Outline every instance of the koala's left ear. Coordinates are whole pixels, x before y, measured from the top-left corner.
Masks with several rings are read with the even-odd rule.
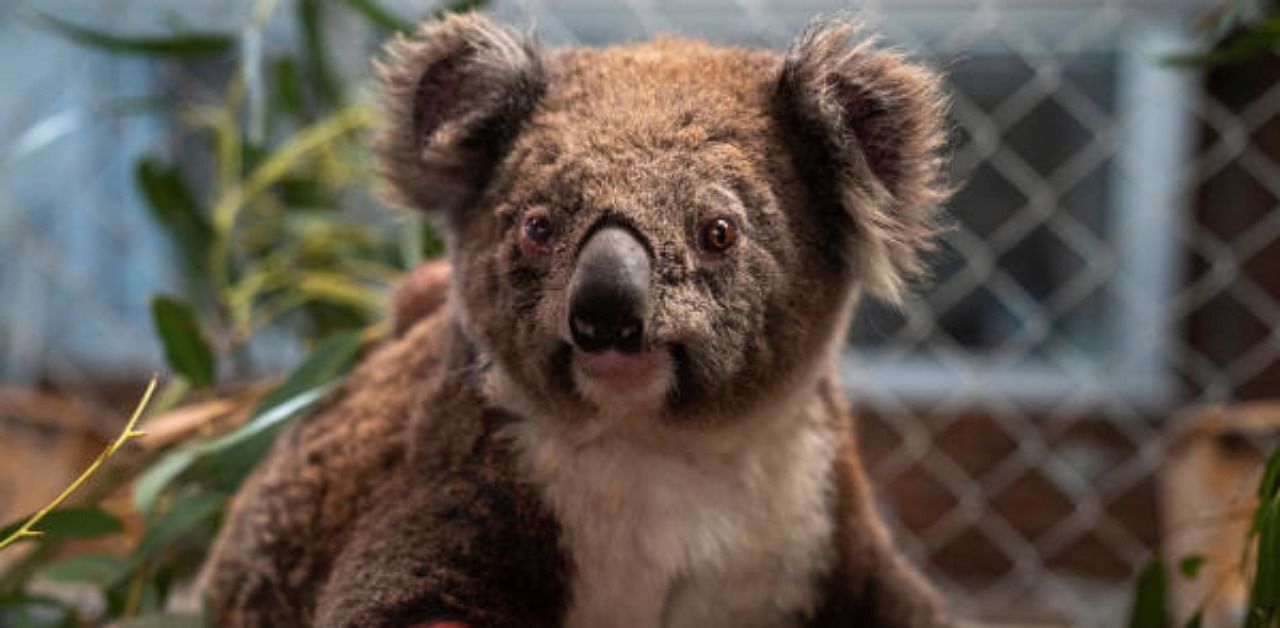
[[[378,64],[383,109],[387,119],[377,145],[383,174],[393,187],[394,201],[430,211],[441,211],[455,222],[483,189],[493,169],[544,91],[546,81],[539,48],[532,38],[498,25],[478,13],[453,15],[424,24],[413,37],[400,36],[386,47],[386,58]]]
[[[823,18],[814,22],[786,54],[777,89],[783,110],[808,150],[819,153],[801,160],[818,169],[819,184],[832,186],[851,231],[848,245],[861,278],[882,298],[899,301],[907,281],[925,272],[920,254],[931,247],[937,230],[933,209],[949,195],[950,189],[943,180],[941,150],[946,141],[945,123],[946,101],[939,88],[939,77],[932,71],[912,63],[896,52],[877,48],[874,40],[860,36],[857,25],[844,18]]]

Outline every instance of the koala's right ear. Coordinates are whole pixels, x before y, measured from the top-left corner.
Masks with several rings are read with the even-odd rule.
[[[382,174],[392,185],[393,201],[430,211],[443,211],[453,222],[473,202],[545,88],[545,76],[538,47],[534,40],[498,25],[478,13],[470,13],[425,23],[413,37],[399,36],[386,47],[386,58],[376,64],[381,78],[382,104],[386,120],[377,145]]]

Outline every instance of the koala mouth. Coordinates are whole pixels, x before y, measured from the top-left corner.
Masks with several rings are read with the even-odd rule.
[[[611,350],[593,353],[577,351],[576,358],[581,372],[593,378],[608,381],[614,381],[620,384],[633,383],[637,380],[652,376],[669,361],[669,351],[664,347],[636,353]]]
[[[591,352],[574,349],[573,354],[573,379],[580,393],[602,409],[608,409],[619,403],[630,405],[647,402],[662,403],[673,380],[673,362],[671,348],[666,345],[659,345],[639,352],[626,352],[613,349]]]

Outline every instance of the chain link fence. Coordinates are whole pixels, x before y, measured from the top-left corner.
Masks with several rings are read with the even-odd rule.
[[[493,12],[515,23],[530,23],[552,44],[603,44],[674,32],[745,44],[783,48],[814,14],[852,8],[883,38],[944,70],[953,100],[952,177],[962,188],[948,209],[954,223],[934,261],[935,278],[900,310],[867,303],[852,332],[845,367],[849,392],[861,413],[863,449],[905,545],[969,614],[1035,624],[1117,625],[1127,610],[1130,580],[1161,542],[1156,476],[1165,458],[1168,428],[1180,407],[1266,398],[1280,393],[1280,68],[1275,56],[1212,70],[1173,66],[1169,58],[1200,46],[1197,23],[1216,3],[1205,1],[1042,0],[869,1],[848,7],[817,0],[698,0],[691,2],[567,0],[516,0],[494,4]],[[56,111],[91,111],[120,97],[124,79],[105,81],[81,50],[66,49],[50,62],[46,79],[19,81],[0,75],[10,94],[0,100],[0,260],[0,355],[9,381],[103,376],[157,364],[145,310],[146,294],[168,282],[166,250],[136,207],[126,171],[130,142],[162,142],[164,129],[131,122],[100,132],[101,153],[86,153],[78,139],[59,160],[40,157],[50,139],[70,133]],[[350,34],[353,49],[371,52],[369,33]],[[421,6],[387,2],[405,15],[421,14]],[[148,72],[115,65],[113,72]]]

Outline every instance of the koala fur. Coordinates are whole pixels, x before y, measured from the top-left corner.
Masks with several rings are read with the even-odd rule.
[[[864,38],[843,18],[818,19],[785,55],[673,38],[611,48],[550,49],[475,14],[426,23],[415,37],[394,40],[381,67],[387,124],[377,147],[397,200],[440,215],[450,235],[451,267],[433,266],[412,275],[397,301],[398,337],[372,353],[322,409],[289,428],[242,492],[205,570],[207,593],[221,625],[400,626],[447,620],[478,626],[816,626],[939,626],[951,623],[937,596],[891,545],[862,466],[835,365],[861,289],[893,301],[922,269],[919,256],[936,232],[932,209],[948,195],[940,173],[945,103],[935,74]],[[600,360],[584,353],[570,306],[586,245],[610,228],[642,248],[646,267],[640,349]],[[711,249],[704,242],[707,224],[731,225],[730,247]],[[625,377],[611,379],[591,362],[624,366]]]

